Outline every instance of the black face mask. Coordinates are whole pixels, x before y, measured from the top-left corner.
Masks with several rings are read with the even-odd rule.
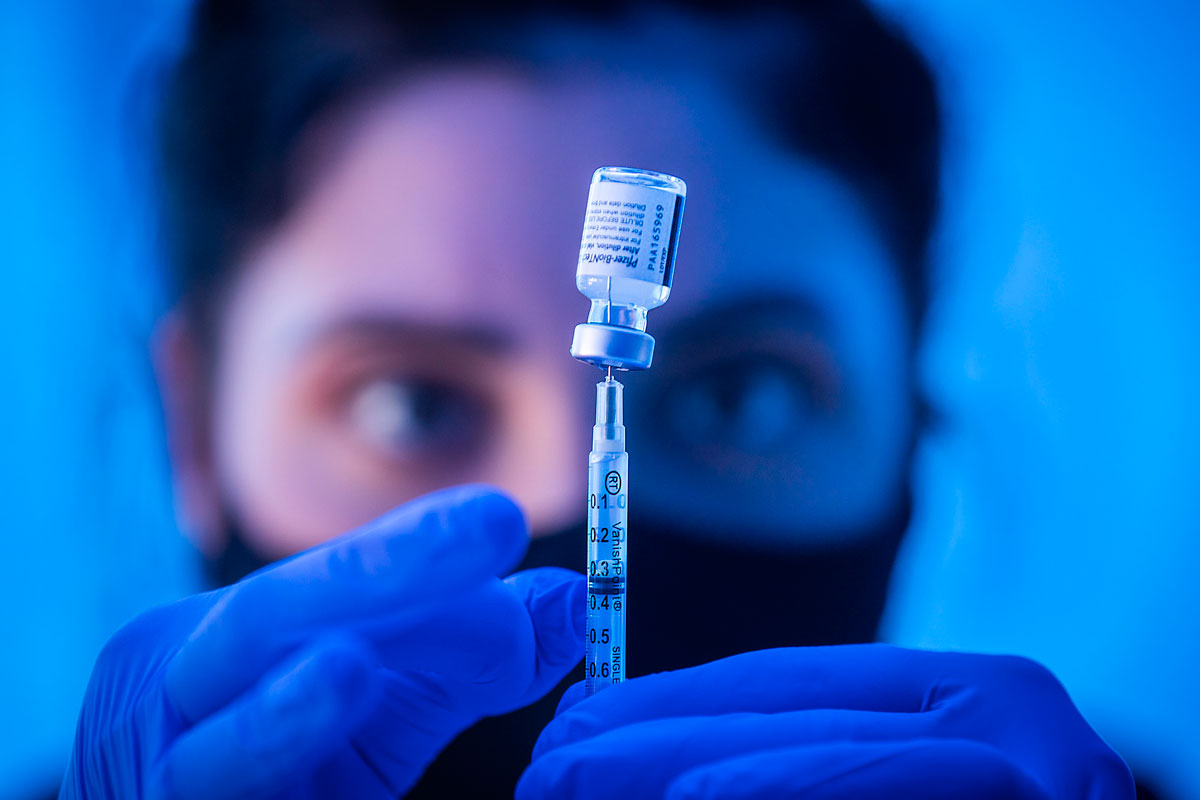
[[[911,514],[908,494],[883,523],[846,537],[847,546],[788,551],[690,535],[668,523],[630,516],[629,560],[632,568],[628,592],[629,621],[627,639],[628,677],[691,666],[741,652],[779,646],[838,644],[873,641],[884,606],[892,565]],[[509,715],[483,720],[458,738],[435,760],[409,797],[510,797],[541,730],[551,717],[563,690],[583,676],[579,667],[542,701]],[[520,567],[559,566],[581,571],[585,561],[584,522],[565,530],[534,539]],[[268,563],[248,547],[238,525],[229,525],[228,547],[206,565],[209,578],[220,586],[235,581]]]
[[[228,506],[223,516],[225,521],[226,541],[225,547],[213,557],[205,557],[203,561],[203,570],[206,581],[211,588],[220,587],[233,584],[255,571],[271,564],[271,560],[252,550],[236,514],[229,511]]]

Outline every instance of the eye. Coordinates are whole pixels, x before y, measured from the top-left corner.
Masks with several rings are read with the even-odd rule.
[[[693,446],[726,448],[748,453],[775,453],[795,445],[814,412],[812,389],[807,376],[798,366],[777,360],[764,358],[756,360],[716,363],[697,371],[691,376],[677,379],[665,394],[661,410],[674,437]]]
[[[377,378],[365,382],[349,394],[347,410],[350,425],[362,440],[393,458],[438,458],[464,453],[480,446],[487,420],[485,405],[469,391],[442,382],[405,378]]]

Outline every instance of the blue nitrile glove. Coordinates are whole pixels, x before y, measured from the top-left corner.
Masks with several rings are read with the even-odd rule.
[[[397,798],[412,786],[432,759],[460,732],[483,716],[507,712],[532,702],[554,687],[582,655],[583,576],[548,567],[496,579],[520,560],[528,541],[523,515],[509,499],[484,487],[464,487],[434,494],[397,509],[361,529],[258,572],[231,587],[188,598],[140,616],[113,637],[96,664],[79,720],[74,751],[59,797],[175,800],[272,797]]]
[[[880,645],[786,648],[747,653],[689,669],[637,678],[582,700],[582,685],[568,690],[555,720],[544,730],[516,792],[518,798],[747,798],[1134,798],[1134,783],[1126,765],[1085,722],[1058,681],[1044,668],[1024,658],[916,651]]]

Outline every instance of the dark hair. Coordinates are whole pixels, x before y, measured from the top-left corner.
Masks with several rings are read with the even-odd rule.
[[[398,0],[201,0],[193,18],[190,42],[168,85],[161,122],[166,232],[176,291],[207,334],[213,308],[236,257],[256,238],[283,219],[301,192],[289,165],[307,124],[409,66],[429,60],[459,58],[481,52],[481,41],[492,55],[506,53],[502,34],[488,32],[547,17],[614,25],[648,2],[519,0],[501,4],[464,0],[411,3]],[[916,326],[924,311],[927,289],[926,248],[935,222],[939,180],[940,118],[934,82],[927,64],[905,38],[858,0],[694,0],[669,6],[718,19],[768,9],[794,22],[805,56],[781,67],[757,105],[770,132],[847,178],[867,201],[898,261]]]

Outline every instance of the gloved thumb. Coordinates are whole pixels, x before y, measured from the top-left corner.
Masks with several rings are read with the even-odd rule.
[[[222,799],[230,800],[262,796],[274,788],[312,770],[349,738],[366,718],[381,692],[373,654],[365,644],[344,634],[331,634],[287,659],[242,696],[181,734],[155,767],[147,794],[157,800]]]
[[[582,658],[586,623],[586,581],[583,575],[569,570],[555,567],[541,567],[516,573],[505,580],[524,603],[533,624],[537,650],[533,680],[514,708],[522,707],[538,700],[557,685]]]

